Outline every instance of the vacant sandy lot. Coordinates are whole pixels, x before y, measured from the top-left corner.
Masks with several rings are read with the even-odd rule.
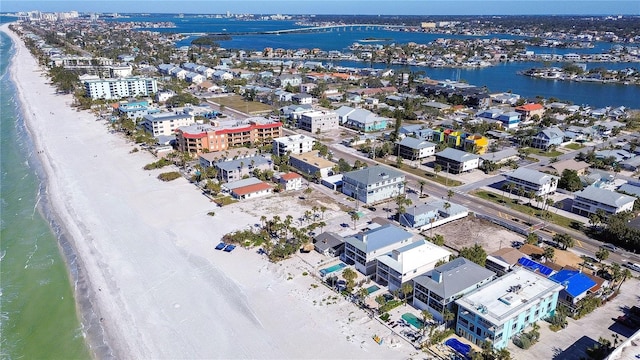
[[[484,220],[470,216],[465,218],[433,229],[433,234],[439,234],[444,236],[446,245],[453,249],[458,250],[464,247],[472,246],[477,243],[483,247],[487,253],[491,253],[503,247],[510,247],[513,241],[523,241],[523,237],[508,230]],[[429,236],[432,232],[428,231],[423,234]]]

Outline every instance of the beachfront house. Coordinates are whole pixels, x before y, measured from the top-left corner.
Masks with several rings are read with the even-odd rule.
[[[344,239],[341,235],[331,232],[324,232],[314,237],[314,248],[317,252],[326,256],[333,257],[340,256],[344,253],[345,243]]]
[[[413,306],[421,310],[428,310],[433,316],[436,321],[443,321],[443,314],[446,310],[451,311],[455,299],[488,283],[495,278],[495,273],[480,266],[465,258],[460,257],[437,267],[413,279]]]
[[[356,270],[367,276],[373,275],[376,271],[376,257],[385,256],[395,249],[402,247],[411,243],[413,235],[405,230],[391,224],[388,224],[345,238],[345,251],[343,255],[343,260],[347,263],[355,266]]]
[[[436,164],[439,164],[443,170],[449,173],[457,174],[470,171],[474,169],[478,168],[480,156],[463,151],[451,148],[446,148],[446,149],[436,154]]]
[[[177,128],[194,124],[195,122],[194,116],[190,114],[177,112],[175,113],[163,112],[165,113],[157,113],[145,115],[142,122],[142,127],[154,137],[165,136],[172,136]]]
[[[227,160],[222,160],[215,163],[214,166],[218,172],[218,178],[226,182],[230,182],[238,180],[251,175],[255,170],[266,171],[273,170],[273,163],[271,159],[260,155],[250,157]]]
[[[574,193],[575,197],[571,207],[573,212],[584,216],[588,216],[596,213],[598,209],[600,209],[611,215],[626,211],[632,211],[636,198],[632,196],[621,194],[617,192],[604,189],[593,186],[587,186],[582,190]]]
[[[251,199],[268,195],[272,193],[272,187],[268,184],[254,177],[244,179],[223,184],[223,191],[230,193],[235,198],[239,200]]]
[[[494,349],[501,349],[506,347],[514,335],[521,333],[534,323],[546,319],[554,314],[558,300],[558,296],[563,286],[538,274],[522,268],[516,268],[511,272],[472,292],[455,301],[458,306],[456,329],[456,333],[460,336],[479,346],[488,341]]]
[[[352,197],[365,204],[371,204],[380,202],[394,198],[399,195],[404,194],[405,188],[404,182],[405,180],[405,175],[398,171],[389,167],[381,165],[375,165],[343,174],[343,183],[342,190],[343,194]]]
[[[375,281],[380,284],[388,287],[391,292],[400,289],[401,285],[426,272],[434,268],[437,262],[448,260],[451,252],[443,248],[425,240],[419,240],[393,250],[385,255],[377,257],[377,261],[375,277]]]
[[[527,168],[521,167],[506,175],[506,182],[513,184],[517,188],[523,188],[525,192],[532,192],[538,196],[542,196],[553,193],[557,190],[557,186],[559,179],[558,177]]]
[[[277,176],[277,181],[281,186],[283,191],[289,191],[300,190],[302,187],[302,176],[293,172],[289,172],[284,174]]]

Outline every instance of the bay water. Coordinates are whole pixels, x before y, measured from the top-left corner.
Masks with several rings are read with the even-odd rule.
[[[4,33],[0,33],[0,191],[1,198],[0,231],[0,359],[87,359],[91,358],[80,323],[73,291],[73,282],[62,255],[56,228],[42,215],[46,213],[43,182],[37,157],[34,153],[32,143],[25,128],[21,107],[8,71],[9,62],[14,51],[11,39]],[[7,22],[5,17],[0,22]]]

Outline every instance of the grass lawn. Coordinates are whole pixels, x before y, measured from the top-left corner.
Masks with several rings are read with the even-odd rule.
[[[563,154],[562,152],[556,150],[552,150],[546,151],[541,149],[531,148],[524,148],[522,149],[527,155],[532,154],[548,157],[555,157],[559,156]]]
[[[213,199],[213,200],[217,205],[222,206],[228,205],[231,204],[238,202],[239,201],[229,196],[227,196],[223,195],[218,197]]]
[[[509,195],[504,196],[488,191],[481,190],[471,193],[475,196],[498,204],[503,205],[522,213],[536,218],[533,223],[538,223],[543,220],[543,213],[546,212],[527,204],[528,200],[523,204],[518,203],[516,199],[509,199]],[[553,213],[553,208],[549,210],[549,222],[570,229],[576,230],[580,223],[578,221]],[[531,203],[535,203],[534,199]]]
[[[408,172],[415,175],[426,179],[432,181],[439,183],[443,185],[453,187],[463,185],[464,183],[460,181],[446,178],[446,177],[429,172],[424,172],[426,171],[420,169],[414,168],[411,165],[403,164],[401,170]],[[396,167],[396,162],[377,158],[376,161],[380,162],[393,167]]]
[[[578,150],[584,148],[585,146],[581,144],[577,143],[572,143],[568,144],[564,147],[573,150]]]
[[[241,96],[235,95],[225,97],[220,97],[209,99],[212,101],[229,108],[235,109],[235,110],[251,114],[270,112],[270,111],[274,109],[270,106],[259,102],[251,101],[245,101]]]

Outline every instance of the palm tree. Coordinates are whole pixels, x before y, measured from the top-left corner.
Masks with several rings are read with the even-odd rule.
[[[424,180],[419,180],[418,182],[420,186],[420,197],[423,197],[423,192],[424,186],[426,183],[426,181]]]
[[[447,194],[447,198],[449,202],[450,200],[455,194],[456,193],[452,190],[448,190]]]
[[[622,277],[617,290],[619,292],[622,285],[627,279],[632,277],[633,276],[630,270],[625,268],[622,272]]]
[[[422,330],[422,334],[425,335],[427,327],[427,323],[431,321],[433,319],[433,315],[427,310],[423,310],[421,311],[422,319],[422,324],[423,322]]]
[[[403,295],[403,299],[406,306],[409,297],[413,292],[413,287],[411,283],[412,282],[407,282],[403,284],[402,283],[401,290]]]
[[[442,171],[442,166],[440,164],[436,164],[434,167],[434,172],[437,177],[438,173]]]
[[[322,214],[322,218],[321,219],[325,218],[324,217],[324,214],[327,210],[328,209],[324,206],[322,206],[321,205],[320,210]]]
[[[359,216],[357,212],[353,211],[351,214],[351,220],[353,221],[354,225],[354,231],[356,228],[356,224],[359,219]]]
[[[445,213],[446,211],[448,215],[448,211],[451,206],[452,205],[448,202],[445,202],[443,206],[445,210]]]
[[[442,314],[443,318],[443,321],[448,325],[450,321],[454,320],[455,318],[455,313],[451,312],[448,308],[445,308]]]
[[[267,219],[265,215],[262,215],[260,218],[261,223],[263,228],[264,228],[265,224],[265,223]]]
[[[546,260],[553,260],[555,254],[555,250],[553,247],[549,246],[548,246],[544,248],[544,252],[543,256],[544,256]]]
[[[321,233],[323,232],[323,228],[327,225],[324,221],[322,221],[317,224],[320,228],[321,229]]]

